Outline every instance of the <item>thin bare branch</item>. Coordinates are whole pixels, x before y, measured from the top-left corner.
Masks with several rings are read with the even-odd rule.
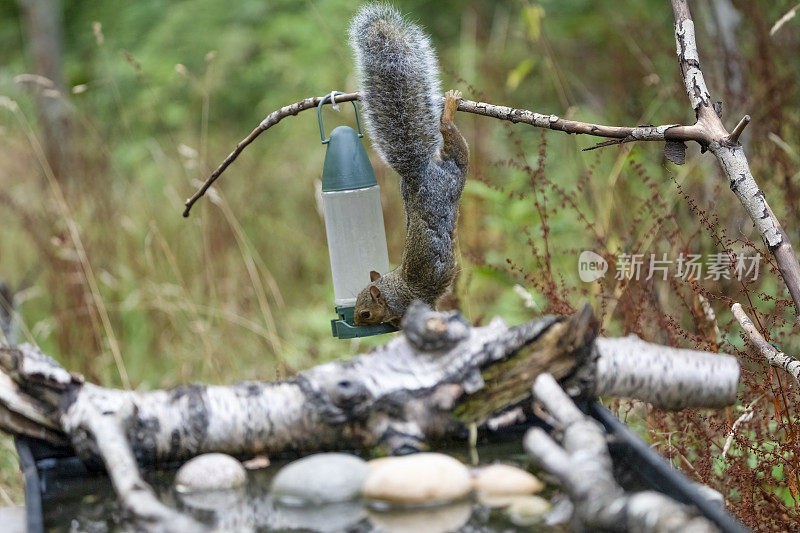
[[[468,100],[460,100],[458,111],[505,120],[514,123],[524,123],[535,127],[554,130],[574,134],[581,134],[616,139],[612,144],[635,141],[696,141],[703,144],[708,142],[703,130],[695,126],[672,125],[627,127],[623,126],[609,126],[570,120],[550,114],[543,114],[527,110]],[[191,209],[194,204],[249,144],[253,142],[259,135],[288,116],[296,115],[302,111],[317,107],[319,102],[328,95],[320,97],[311,97],[281,108],[271,113],[246,137],[238,143],[236,147],[213,172],[193,196],[186,200],[183,216],[188,217]],[[360,94],[356,92],[336,96],[336,102],[360,100]]]
[[[735,303],[731,308],[732,312],[753,345],[761,353],[771,366],[783,369],[791,375],[800,386],[800,361],[780,351],[767,341],[760,333],[745,312],[741,304]]]
[[[186,200],[183,216],[188,217],[193,204],[200,198],[232,162],[238,157],[240,153],[262,133],[288,116],[296,115],[301,111],[316,107],[322,99],[329,95],[321,97],[310,97],[283,107],[271,113],[246,137],[238,143],[236,147],[223,161],[192,197]],[[353,101],[358,99],[358,93],[349,93],[336,96],[337,102]]]
[[[800,4],[797,4],[783,15],[772,27],[769,32],[770,36],[774,36],[780,29],[784,25],[795,17],[797,13],[798,9],[800,9]]]

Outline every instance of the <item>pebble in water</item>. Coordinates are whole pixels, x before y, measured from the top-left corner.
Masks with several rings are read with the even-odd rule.
[[[551,506],[547,500],[538,496],[517,496],[505,510],[505,512],[511,522],[519,526],[530,526],[542,522],[546,513],[550,510]]]
[[[342,453],[321,453],[308,456],[293,462],[282,468],[273,479],[270,490],[275,497],[283,503],[300,505],[306,503],[341,502],[351,500],[358,497],[370,469],[365,461],[353,455]]]
[[[472,488],[469,470],[457,460],[447,455],[436,453],[418,453],[405,456],[379,459],[371,470],[363,488],[364,497],[382,502],[399,504],[407,506],[422,505],[428,506],[449,502],[462,498],[471,492]]]
[[[230,489],[243,485],[246,481],[246,471],[239,461],[229,455],[218,453],[210,453],[197,456],[184,464],[178,471],[175,478],[176,490],[183,493],[201,491]]]
[[[498,463],[477,468],[472,471],[472,481],[474,490],[480,494],[491,496],[514,495],[526,495],[540,491],[544,486],[540,480],[525,470],[514,466]]]

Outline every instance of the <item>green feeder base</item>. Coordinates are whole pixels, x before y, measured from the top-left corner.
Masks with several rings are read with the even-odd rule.
[[[332,332],[333,336],[342,339],[346,339],[376,335],[398,331],[398,329],[390,324],[386,323],[368,326],[354,326],[354,307],[334,306],[339,318],[331,320]]]

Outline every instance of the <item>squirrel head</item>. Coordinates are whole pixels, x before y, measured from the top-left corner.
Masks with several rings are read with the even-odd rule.
[[[386,296],[383,291],[387,290],[383,286],[381,275],[375,271],[371,271],[370,274],[371,283],[361,291],[357,298],[354,310],[354,322],[356,326],[374,325],[386,322],[392,323],[399,322],[400,317],[392,311],[387,302]]]

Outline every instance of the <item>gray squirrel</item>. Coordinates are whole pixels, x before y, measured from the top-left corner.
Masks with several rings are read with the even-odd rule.
[[[406,213],[407,234],[401,266],[382,276],[373,270],[370,274],[371,282],[358,296],[354,312],[355,325],[368,325],[386,322],[398,326],[409,305],[417,299],[432,307],[452,282],[455,274],[454,237],[459,201],[468,171],[469,148],[453,121],[461,95],[459,91],[449,91],[442,99],[437,60],[429,38],[419,26],[408,21],[395,9],[387,4],[377,3],[361,7],[350,24],[349,36],[354,52],[367,130],[380,157],[401,176],[401,191]]]

